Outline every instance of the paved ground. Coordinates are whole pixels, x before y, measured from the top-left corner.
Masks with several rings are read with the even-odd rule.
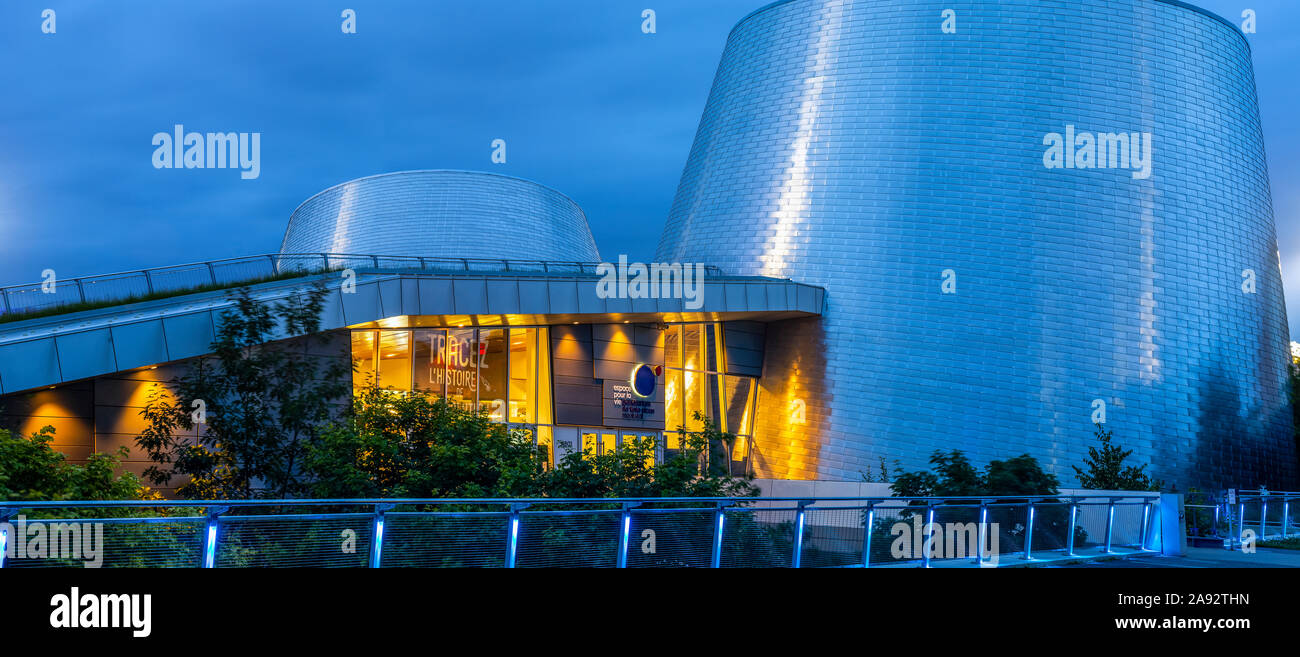
[[[1249,554],[1217,548],[1195,548],[1189,547],[1185,556],[1176,557],[1146,556],[1063,564],[1051,564],[1046,567],[1085,568],[1300,568],[1300,550],[1290,550],[1258,548],[1255,553]]]

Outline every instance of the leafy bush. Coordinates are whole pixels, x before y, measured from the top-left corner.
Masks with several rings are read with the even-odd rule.
[[[372,386],[358,391],[348,418],[321,431],[320,438],[307,447],[303,461],[309,494],[318,498],[378,498],[391,497],[432,498],[455,497],[473,498],[520,497],[534,492],[534,482],[542,466],[528,436],[491,421],[486,413],[468,411],[423,393],[397,394]]]
[[[1095,435],[1101,445],[1100,451],[1095,447],[1089,447],[1089,455],[1085,463],[1087,470],[1072,465],[1080,484],[1084,488],[1098,490],[1141,491],[1158,491],[1163,488],[1163,482],[1151,479],[1144,471],[1148,465],[1134,466],[1124,466],[1122,462],[1132,454],[1132,450],[1124,450],[1119,446],[1111,444],[1112,432],[1103,428],[1101,424],[1096,424]]]
[[[53,448],[54,428],[48,425],[29,437],[14,435],[9,431],[0,429],[0,500],[8,501],[105,500],[139,500],[162,499],[147,487],[133,473],[119,473],[120,460],[128,453],[124,446],[116,455],[92,454],[84,465],[67,463],[65,456]]]

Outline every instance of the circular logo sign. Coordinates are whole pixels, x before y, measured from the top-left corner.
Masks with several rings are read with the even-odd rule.
[[[632,391],[637,397],[644,398],[649,398],[653,396],[656,391],[658,372],[661,368],[654,367],[644,364],[638,364],[633,370],[629,381]]]

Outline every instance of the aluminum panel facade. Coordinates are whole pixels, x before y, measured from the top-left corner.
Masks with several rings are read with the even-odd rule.
[[[281,248],[282,253],[343,253],[486,259],[512,259],[599,262],[600,257],[583,212],[577,204],[559,192],[530,181],[489,173],[458,171],[412,171],[366,177],[334,186],[308,199],[292,214]]]
[[[657,254],[659,261],[706,262],[732,273],[787,277],[826,289],[824,317],[769,325],[755,462],[760,476],[853,480],[880,459],[916,470],[935,449],[963,448],[978,464],[1030,452],[1069,485],[1092,444],[1094,400],[1106,403],[1107,429],[1158,477],[1175,486],[1295,486],[1298,477],[1286,395],[1287,334],[1269,186],[1249,46],[1233,25],[1184,4],[1159,0],[981,0],[935,5],[904,0],[792,0],[771,5],[744,18],[730,34]],[[1154,144],[1149,177],[1135,177],[1136,168],[1048,169],[1044,163],[1047,135],[1067,133],[1149,133]],[[956,9],[956,32],[944,32],[941,8]],[[1254,272],[1256,291],[1243,289],[1244,271]]]

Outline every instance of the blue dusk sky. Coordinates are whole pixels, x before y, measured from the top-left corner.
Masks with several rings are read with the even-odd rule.
[[[652,259],[728,33],[736,21],[768,0],[276,0],[3,0],[0,11],[0,241],[0,285],[38,281],[46,267],[65,277],[278,251],[289,213],[313,193],[342,181],[382,172],[440,168],[486,170],[531,179],[565,192],[584,208],[603,256]],[[1198,4],[1237,23],[1245,7],[1258,14],[1258,33],[1251,35],[1292,331],[1300,336],[1300,95],[1295,68],[1300,59],[1300,4],[1292,0],[1203,0]],[[238,171],[154,169],[151,137],[180,123],[197,132],[261,132],[261,177],[242,181]],[[490,143],[499,137],[508,141],[508,164],[492,165]],[[658,33],[641,34],[641,11],[648,7],[657,11]],[[344,7],[358,12],[357,35],[344,35],[340,29]],[[46,7],[57,11],[56,35],[41,33],[41,14]]]

